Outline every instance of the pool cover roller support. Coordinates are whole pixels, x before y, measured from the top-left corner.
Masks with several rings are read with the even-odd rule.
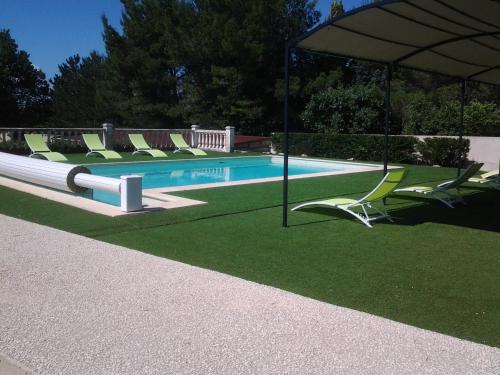
[[[118,194],[120,195],[120,206],[122,211],[127,212],[138,211],[142,210],[142,177],[137,175],[130,175],[122,176],[118,179],[83,173],[80,173],[75,176],[74,180],[76,185],[88,188],[100,190]]]
[[[142,177],[134,175],[124,176],[119,179],[93,175],[87,167],[32,158],[0,152],[0,175],[58,190],[77,193],[85,192],[88,189],[95,189],[102,190],[121,195],[121,210],[125,212],[137,211],[142,210]]]
[[[126,212],[139,211],[143,209],[142,202],[142,177],[137,175],[129,175],[125,176],[121,176],[121,189],[120,193],[121,201],[121,210]]]

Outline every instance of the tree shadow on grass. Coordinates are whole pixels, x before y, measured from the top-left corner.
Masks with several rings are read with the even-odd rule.
[[[388,198],[387,208],[394,220],[394,224],[412,226],[428,223],[435,223],[495,232],[500,233],[500,193],[490,189],[474,189],[474,193],[465,195],[466,205],[458,203],[453,209],[431,198],[421,196],[405,195],[397,195]],[[311,221],[290,225],[291,227],[309,225],[342,219],[356,221],[361,226],[365,225],[350,215],[340,210],[321,207],[309,207],[300,211],[328,216],[329,219]],[[383,221],[390,225],[389,221]]]

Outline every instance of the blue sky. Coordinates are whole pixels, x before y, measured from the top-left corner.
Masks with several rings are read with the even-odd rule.
[[[64,62],[68,57],[78,53],[83,56],[87,55],[93,50],[104,52],[102,33],[101,15],[105,13],[113,26],[119,26],[121,11],[121,4],[119,0],[0,0],[0,29],[8,28],[18,44],[19,48],[28,52],[33,64],[41,68],[49,78],[58,72],[58,64]],[[318,0],[318,8],[324,16],[328,14],[331,0]],[[347,11],[361,3],[361,0],[343,0],[344,6]]]

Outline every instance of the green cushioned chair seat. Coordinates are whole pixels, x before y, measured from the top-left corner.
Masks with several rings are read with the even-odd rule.
[[[169,135],[176,148],[174,152],[174,153],[183,151],[187,151],[191,153],[196,156],[204,156],[208,154],[202,150],[197,148],[193,148],[188,145],[181,134],[175,133]]]
[[[468,182],[483,184],[485,184],[497,190],[500,190],[500,179],[499,170],[497,169],[498,170],[493,170],[482,174],[478,177],[472,177],[468,179]]]
[[[433,188],[432,187],[420,186],[414,186],[410,187],[397,189],[397,192],[429,192],[433,190]]]
[[[139,153],[146,153],[152,156],[153,157],[167,157],[167,154],[160,150],[151,148],[144,138],[145,137],[141,134],[128,134],[129,138],[131,142],[135,148],[134,154]]]
[[[371,228],[372,227],[371,222],[380,219],[385,218],[391,221],[393,220],[384,208],[378,208],[374,206],[374,203],[384,200],[397,187],[404,177],[405,171],[404,169],[399,169],[387,173],[377,186],[369,193],[360,199],[357,200],[348,198],[334,198],[311,202],[305,203],[295,207],[291,210],[293,211],[312,206],[319,206],[339,209],[352,215],[361,221],[367,226]],[[370,210],[374,210],[380,215],[376,216],[370,216],[368,212]],[[363,212],[357,212],[351,209],[354,208],[360,208]]]
[[[50,161],[67,161],[66,157],[60,153],[51,151],[46,144],[41,134],[24,134],[25,140],[32,152],[29,157],[42,158],[46,159]]]
[[[82,137],[85,143],[89,150],[86,156],[95,155],[95,154],[100,155],[106,159],[122,159],[121,155],[116,152],[112,150],[107,150],[99,138],[98,134],[82,134]]]
[[[466,182],[475,174],[479,171],[483,164],[484,163],[473,163],[461,174],[453,180],[442,183],[435,187],[423,186],[412,186],[394,190],[394,192],[411,192],[423,194],[431,197],[441,202],[451,208],[454,208],[453,204],[459,202],[465,204],[465,200],[460,196],[451,194],[450,189],[458,189],[462,184]]]
[[[57,152],[36,152],[29,156],[33,157],[37,157],[39,156],[48,160],[51,161],[59,162],[60,161],[65,161],[69,160],[62,154]]]
[[[345,198],[333,198],[331,199],[320,201],[321,202],[324,204],[328,206],[338,206],[349,205],[357,202],[357,200]]]

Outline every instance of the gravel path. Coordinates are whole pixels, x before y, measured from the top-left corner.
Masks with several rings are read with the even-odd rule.
[[[376,374],[500,374],[500,350],[409,326],[360,312],[327,304],[223,274],[156,257],[50,228],[0,215],[0,367],[2,362],[1,355],[38,374]]]

